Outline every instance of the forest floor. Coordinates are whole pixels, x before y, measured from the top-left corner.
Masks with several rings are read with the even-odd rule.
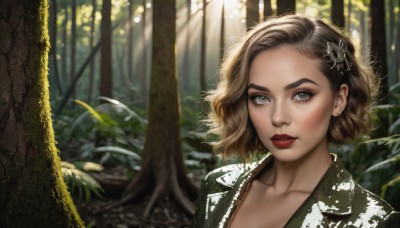
[[[148,196],[143,202],[136,204],[127,204],[116,207],[106,212],[99,214],[95,213],[109,204],[117,201],[119,199],[93,199],[88,202],[81,202],[77,203],[78,212],[85,223],[87,227],[94,227],[99,228],[108,227],[124,228],[149,227],[177,227],[181,228],[186,227],[190,227],[191,223],[191,217],[179,209],[169,200],[165,198],[158,203],[147,220],[142,220],[142,216],[149,200]]]
[[[142,217],[150,198],[148,194],[141,202],[135,203],[127,203],[102,213],[96,213],[105,207],[113,203],[117,202],[120,198],[113,197],[93,198],[86,202],[85,200],[77,201],[76,204],[79,214],[84,221],[87,227],[100,228],[115,228],[140,228],[144,227],[149,228],[156,228],[160,227],[173,228],[177,227],[178,228],[191,227],[192,217],[176,206],[173,201],[167,198],[162,199],[158,202],[147,220],[143,220]],[[200,183],[205,173],[200,174],[189,173],[188,177],[190,178],[195,185],[200,186]]]

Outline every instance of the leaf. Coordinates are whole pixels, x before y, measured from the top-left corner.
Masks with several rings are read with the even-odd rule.
[[[370,167],[365,171],[366,173],[376,171],[378,170],[387,168],[387,165],[392,165],[392,163],[395,163],[400,162],[400,155],[398,155],[389,159],[387,159],[376,164]]]
[[[400,184],[400,175],[398,175],[398,176],[388,182],[384,185],[383,185],[381,189],[381,194],[379,195],[383,198],[385,197],[386,191],[388,187],[395,186],[396,184]]]
[[[80,105],[86,109],[91,115],[92,117],[98,121],[98,122],[103,123],[104,121],[100,114],[96,110],[86,103],[80,100],[75,100],[75,104],[76,103]]]
[[[82,170],[86,172],[100,172],[104,170],[104,167],[101,165],[97,163],[91,162],[82,161],[78,161],[73,163],[77,168]]]
[[[120,147],[114,146],[102,146],[104,147],[99,147],[95,149],[95,152],[102,152],[106,153],[109,152],[113,153],[117,153],[125,155],[132,157],[137,160],[141,160],[141,158],[138,154],[134,152]]]
[[[64,177],[65,181],[70,188],[71,192],[75,192],[76,188],[77,188],[78,193],[78,197],[79,201],[82,197],[84,190],[86,200],[89,201],[91,196],[91,192],[92,192],[98,196],[101,197],[104,191],[98,182],[92,177],[83,171],[77,169],[75,165],[68,162],[62,161],[61,164],[61,170]]]

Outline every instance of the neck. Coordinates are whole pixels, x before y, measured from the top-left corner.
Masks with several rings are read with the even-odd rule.
[[[270,187],[275,193],[280,194],[287,193],[292,191],[311,192],[315,187],[332,163],[332,159],[326,146],[326,150],[320,151],[315,151],[314,153],[310,153],[298,160],[291,162],[286,162],[275,159],[273,166],[270,170],[260,176],[259,180]]]

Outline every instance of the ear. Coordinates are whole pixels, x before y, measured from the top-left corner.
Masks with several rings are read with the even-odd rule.
[[[340,115],[346,107],[347,103],[348,89],[349,91],[348,85],[346,84],[342,84],[340,87],[339,91],[335,94],[334,107],[332,113],[332,115],[336,117]]]

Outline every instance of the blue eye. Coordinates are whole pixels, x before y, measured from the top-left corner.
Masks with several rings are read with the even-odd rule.
[[[256,96],[252,96],[251,99],[254,103],[259,105],[264,104],[270,102],[270,100],[267,96],[261,95],[254,95]]]
[[[294,95],[293,100],[300,102],[306,102],[310,100],[313,95],[311,92],[305,91],[302,91],[298,92]]]

